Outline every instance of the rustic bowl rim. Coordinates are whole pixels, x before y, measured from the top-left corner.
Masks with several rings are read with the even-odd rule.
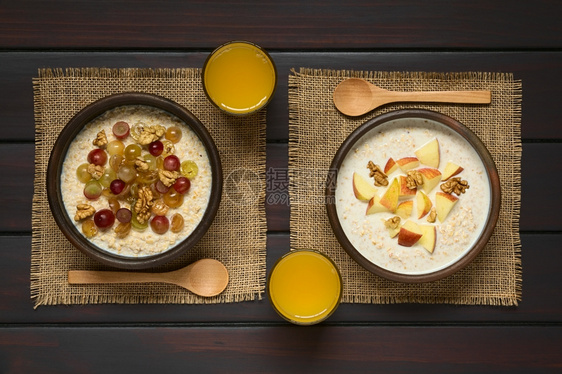
[[[444,114],[430,110],[418,109],[401,109],[379,115],[365,122],[353,131],[343,142],[333,158],[327,177],[325,193],[325,202],[328,218],[333,231],[339,243],[352,259],[367,270],[375,274],[387,279],[404,283],[422,283],[435,281],[452,275],[472,262],[487,244],[495,228],[499,215],[501,200],[501,190],[498,172],[492,157],[488,150],[477,135],[459,121]],[[465,139],[475,150],[480,157],[483,163],[490,182],[490,207],[485,225],[477,240],[465,254],[447,267],[429,273],[419,274],[405,274],[391,271],[377,265],[366,258],[354,247],[345,234],[337,216],[335,197],[338,169],[348,153],[356,143],[369,131],[390,121],[406,118],[416,118],[432,120],[444,125]]]
[[[146,269],[165,264],[175,259],[189,250],[202,238],[214,220],[220,204],[223,180],[221,163],[218,150],[212,137],[208,131],[195,115],[185,108],[172,100],[156,95],[138,92],[126,92],[106,96],[88,105],[77,113],[65,126],[57,138],[51,152],[47,169],[46,184],[49,205],[55,221],[62,232],[72,245],[88,256],[106,265],[124,269]],[[155,255],[137,258],[133,257],[121,256],[99,248],[93,244],[78,231],[66,211],[62,198],[60,186],[60,177],[64,161],[70,144],[87,123],[109,110],[122,106],[139,105],[152,107],[165,111],[177,117],[184,122],[196,133],[206,149],[211,167],[212,183],[210,197],[207,208],[200,222],[191,234],[182,241],[167,251]]]

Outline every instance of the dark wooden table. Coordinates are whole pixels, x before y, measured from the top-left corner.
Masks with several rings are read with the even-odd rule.
[[[509,373],[562,372],[562,290],[561,201],[562,146],[560,109],[562,80],[562,3],[558,1],[394,1],[342,0],[306,1],[124,1],[17,1],[0,3],[0,211],[0,373],[201,372],[438,372],[457,373],[504,372]],[[33,307],[30,292],[31,208],[34,162],[34,128],[32,79],[40,67],[201,67],[206,55],[216,46],[230,39],[250,39],[270,51],[279,69],[279,88],[268,110],[267,167],[286,169],[288,129],[287,78],[291,68],[303,67],[400,71],[476,71],[511,72],[523,82],[522,130],[523,141],[521,233],[523,252],[523,299],[518,307],[459,306],[406,304],[388,305],[343,304],[326,323],[312,327],[295,327],[281,321],[266,300],[219,305],[106,305]],[[268,266],[289,248],[289,207],[285,204],[268,204]]]

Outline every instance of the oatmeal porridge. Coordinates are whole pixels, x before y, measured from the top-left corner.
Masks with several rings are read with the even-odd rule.
[[[431,273],[447,267],[465,254],[480,236],[490,210],[490,183],[483,162],[470,144],[458,134],[440,123],[426,119],[405,118],[391,121],[370,130],[350,149],[339,169],[335,194],[337,215],[342,228],[349,241],[366,259],[387,270],[403,274],[418,275]]]
[[[194,131],[180,119],[169,113],[153,107],[137,105],[126,105],[108,111],[88,123],[69,146],[62,168],[61,181],[61,193],[66,210],[78,230],[95,245],[108,252],[127,257],[146,257],[167,251],[191,234],[201,221],[209,203],[212,181],[212,170],[205,147]]]

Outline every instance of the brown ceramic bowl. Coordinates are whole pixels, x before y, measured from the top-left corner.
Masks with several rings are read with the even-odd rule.
[[[500,210],[500,184],[497,170],[490,154],[479,138],[471,131],[457,120],[436,112],[424,110],[399,110],[378,116],[362,124],[344,141],[335,155],[328,174],[326,189],[326,203],[328,218],[337,239],[346,252],[359,264],[372,273],[391,280],[408,283],[418,283],[434,281],[451,275],[469,264],[481,251],[487,243],[494,230]],[[480,159],[481,163],[477,161],[487,178],[483,178],[479,188],[490,199],[484,198],[479,208],[475,207],[474,226],[470,243],[466,243],[465,247],[459,246],[458,253],[434,268],[429,265],[421,270],[412,270],[417,257],[414,251],[420,251],[430,263],[434,260],[438,262],[439,257],[429,258],[437,255],[438,247],[429,256],[421,246],[397,247],[396,238],[390,239],[388,232],[381,229],[367,241],[355,234],[348,217],[358,212],[366,212],[367,202],[359,202],[351,192],[352,197],[348,197],[348,188],[343,182],[353,184],[349,181],[350,169],[355,167],[352,159],[359,159],[362,164],[356,168],[367,174],[366,179],[370,179],[366,167],[368,160],[362,160],[363,155],[354,156],[362,146],[368,149],[367,143],[377,136],[383,136],[385,143],[379,143],[374,152],[381,152],[380,161],[393,155],[393,148],[385,144],[394,144],[389,131],[393,130],[400,133],[404,142],[408,142],[408,137],[416,133],[407,127],[411,125],[430,134],[425,126],[437,132],[442,131],[463,144],[467,144],[471,154]],[[369,225],[383,224],[383,220],[392,217],[396,213],[384,213],[380,217],[375,214],[368,216],[373,218]],[[466,194],[459,196],[459,200],[478,198],[478,193],[469,189]],[[445,243],[440,250],[445,255],[449,249],[452,254],[454,245]],[[439,169],[442,171],[447,161],[442,153]],[[367,222],[366,214],[362,217],[358,217],[354,222]],[[401,262],[400,266],[388,265],[398,258]],[[387,243],[393,239],[395,244],[386,244],[377,248],[377,243]],[[393,248],[400,248],[395,252],[399,257],[392,258]],[[410,217],[416,222],[416,207]],[[425,217],[418,221],[419,224],[428,224]],[[435,226],[448,223],[446,218],[443,223],[437,220]],[[439,189],[440,182],[431,192],[435,194]],[[389,182],[396,177],[395,172],[388,177]],[[457,176],[465,177],[470,172],[465,171]],[[341,167],[344,162],[354,166]],[[354,210],[349,207],[364,204]],[[463,235],[462,229],[454,235]],[[413,157],[415,148],[410,148]],[[384,194],[384,188],[377,193]],[[441,234],[437,228],[437,237]]]
[[[190,112],[178,104],[165,98],[149,94],[132,92],[113,95],[101,99],[89,105],[75,115],[62,130],[56,141],[50,156],[47,172],[47,191],[49,203],[54,219],[62,232],[73,245],[85,254],[100,262],[117,268],[132,269],[146,269],[167,263],[190,250],[204,235],[213,221],[220,203],[222,188],[222,171],[220,158],[214,141],[202,123]],[[190,235],[167,250],[158,254],[140,257],[126,256],[119,255],[96,246],[81,233],[68,213],[63,202],[61,191],[61,174],[65,158],[70,145],[84,126],[97,117],[110,110],[118,107],[131,105],[140,105],[159,109],[176,117],[190,127],[200,140],[206,150],[211,168],[211,188],[209,202],[201,220]]]

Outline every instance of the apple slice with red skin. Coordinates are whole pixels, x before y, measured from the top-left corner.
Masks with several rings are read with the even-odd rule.
[[[398,169],[398,165],[395,160],[391,157],[390,157],[384,167],[384,172],[387,176],[389,175]]]
[[[395,212],[397,215],[404,219],[406,219],[410,217],[413,210],[413,200],[410,200],[406,201],[400,202]]]
[[[363,201],[368,201],[374,196],[376,192],[376,188],[367,180],[358,173],[354,172],[353,174],[352,183],[353,191],[356,198]]]
[[[436,227],[433,225],[419,225],[422,232],[422,236],[419,240],[418,243],[423,247],[430,253],[433,253],[436,243]]]
[[[416,156],[423,165],[427,165],[433,168],[438,168],[440,161],[440,154],[439,143],[436,137],[423,145],[414,152]]]
[[[442,181],[446,181],[452,177],[455,176],[464,170],[462,167],[450,161],[446,164],[446,165],[442,174]]]
[[[398,244],[406,247],[410,247],[417,243],[422,236],[424,234],[418,224],[414,223],[413,221],[407,220],[400,229],[398,236]]]
[[[406,198],[410,198],[415,196],[417,189],[417,187],[413,189],[408,188],[407,183],[407,177],[400,174],[399,178],[400,190],[399,194],[399,198],[405,199]]]
[[[419,166],[419,160],[415,157],[403,157],[405,158],[398,159],[396,162],[400,168],[403,172],[406,172]]]
[[[399,195],[400,189],[398,179],[395,177],[383,195],[380,200],[380,204],[385,207],[391,212],[395,212],[398,205]]]
[[[441,172],[437,169],[433,168],[421,168],[417,170],[422,176],[423,184],[421,187],[426,194],[428,194],[438,185],[441,180],[441,176],[442,176]]]
[[[417,218],[420,219],[422,218],[429,213],[433,204],[432,203],[428,196],[422,191],[418,191],[416,195],[416,200]]]
[[[367,205],[366,211],[366,215],[369,215],[382,212],[388,212],[388,209],[384,206],[380,204],[380,197],[376,193],[369,201]]]
[[[441,192],[437,192],[435,196],[435,205],[436,209],[437,217],[442,224],[449,214],[452,209],[459,199],[454,195]]]

